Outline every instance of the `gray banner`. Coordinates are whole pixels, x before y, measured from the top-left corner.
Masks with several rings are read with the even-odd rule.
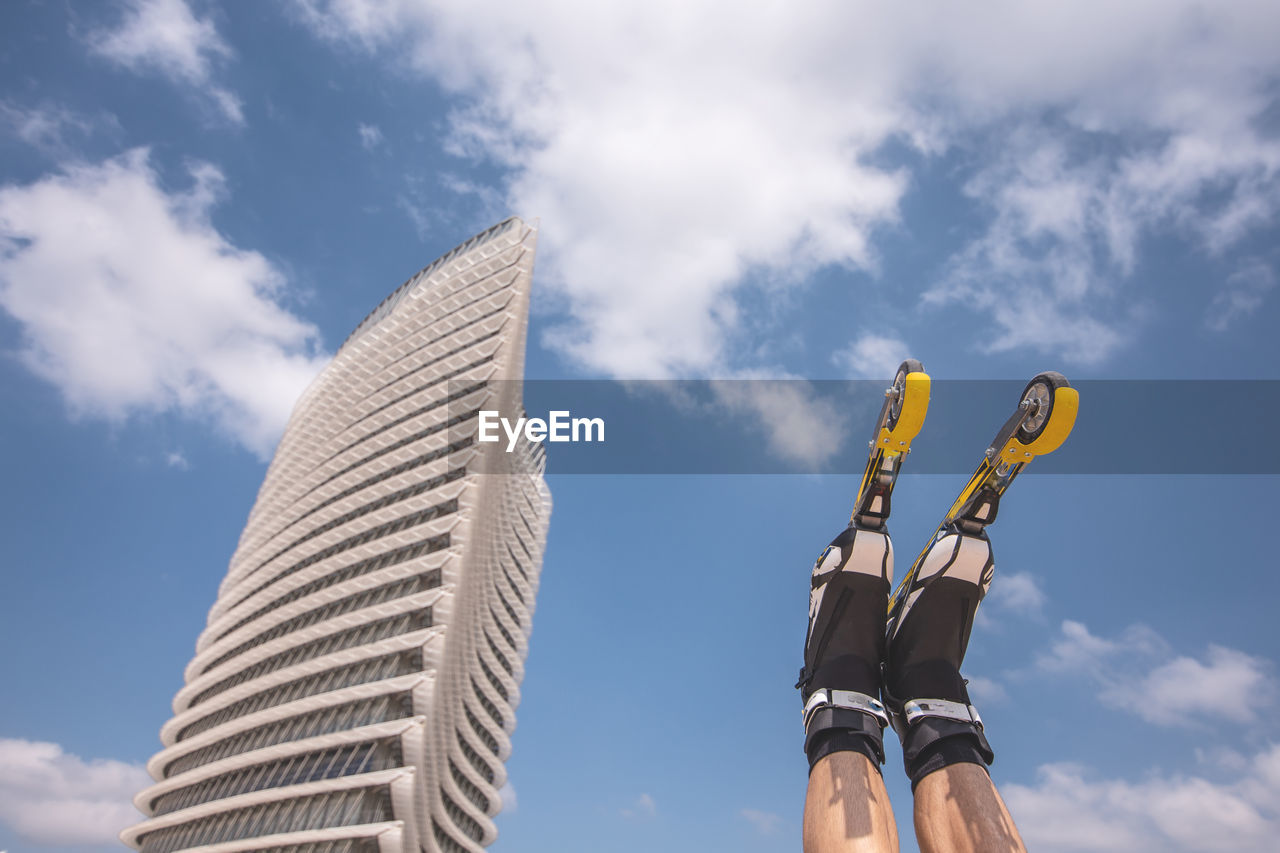
[[[650,381],[558,380],[515,383],[490,382],[479,392],[471,382],[451,385],[450,417],[465,424],[451,429],[451,438],[476,432],[476,425],[463,417],[470,411],[488,410],[488,449],[506,452],[513,429],[521,437],[542,435],[549,474],[698,474],[827,473],[860,474],[887,383],[876,381],[732,380]],[[1072,384],[1080,393],[1079,415],[1072,435],[1058,451],[1033,461],[1028,474],[1280,474],[1280,380],[1086,380]],[[904,468],[904,473],[955,474],[971,472],[1004,421],[1014,412],[1026,383],[1021,381],[934,380],[927,418]],[[511,402],[523,397],[523,412],[513,411]]]

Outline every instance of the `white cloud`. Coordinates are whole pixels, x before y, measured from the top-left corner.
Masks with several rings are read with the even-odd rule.
[[[754,826],[757,832],[763,835],[771,835],[776,833],[782,822],[781,816],[774,813],[748,808],[740,809],[739,815]]]
[[[1071,620],[1064,620],[1061,627],[1061,635],[1052,643],[1050,651],[1037,660],[1038,669],[1049,672],[1086,671],[1092,669],[1101,670],[1111,658],[1126,653],[1134,659],[1150,660],[1153,655],[1167,654],[1168,646],[1160,636],[1145,626],[1131,626],[1116,640],[1109,640],[1093,635],[1084,624]]]
[[[1276,273],[1264,262],[1256,258],[1247,260],[1229,277],[1214,298],[1206,314],[1205,322],[1210,331],[1225,332],[1242,317],[1250,314],[1262,305],[1268,293],[1276,286]]]
[[[1127,708],[1148,721],[1168,725],[1181,725],[1197,717],[1205,721],[1225,721],[1241,724],[1257,723],[1261,710],[1274,704],[1275,686],[1270,676],[1267,661],[1225,647],[1210,645],[1205,662],[1183,655],[1160,665],[1135,682],[1122,682],[1110,687],[1105,697],[1119,706]]]
[[[497,792],[501,803],[501,809],[508,813],[515,813],[518,809],[518,799],[516,790],[508,779]]]
[[[629,819],[651,819],[656,817],[657,813],[656,803],[651,795],[647,793],[642,793],[631,806],[619,810],[622,816]]]
[[[1095,165],[1072,168],[1066,143],[1047,130],[1013,133],[1001,141],[1001,153],[964,187],[966,194],[991,210],[992,217],[986,231],[951,259],[949,273],[924,296],[928,305],[960,305],[988,313],[998,329],[981,344],[986,351],[1003,351],[1020,348],[1061,356],[1075,363],[1097,364],[1110,358],[1124,342],[1123,324],[1131,319],[1129,312],[1115,308],[1116,279],[1124,270],[1113,270],[1099,254],[1105,252],[1104,228],[1113,218],[1127,231],[1116,251],[1130,257],[1135,250],[1132,217],[1105,208],[1112,201],[1104,171]],[[1096,307],[1108,304],[1119,317],[1103,317]]]
[[[985,603],[1006,611],[1014,611],[1024,615],[1032,616],[1039,615],[1042,611],[1047,599],[1038,581],[1033,575],[1023,572],[1000,573],[994,582]]]
[[[1280,829],[1280,745],[1261,750],[1231,782],[1219,783],[1197,776],[1152,776],[1140,782],[1090,779],[1082,768],[1067,763],[1041,766],[1035,786],[1002,784],[1002,793],[1029,849],[1057,851],[1124,851],[1128,853],[1196,851],[1271,851]]]
[[[1276,702],[1278,692],[1270,661],[1228,648],[1211,644],[1204,659],[1172,654],[1168,644],[1148,628],[1132,625],[1116,641],[1094,636],[1083,624],[1067,620],[1049,652],[1038,659],[1037,667],[1044,672],[1082,674],[1099,686],[1099,699],[1106,705],[1131,712],[1150,723],[1168,726],[1192,726],[1218,723],[1225,719],[1233,723],[1252,724]]]
[[[401,193],[396,199],[397,205],[408,216],[420,238],[425,238],[431,231],[431,219],[427,208],[422,204],[420,199],[411,198],[410,195]]]
[[[835,352],[832,356],[832,360],[835,365],[857,376],[878,379],[892,379],[898,367],[910,354],[907,344],[899,338],[871,333],[864,333],[843,350]]]
[[[357,128],[359,137],[362,145],[366,150],[373,150],[385,140],[382,131],[375,125],[371,125],[359,123]]]
[[[967,675],[966,680],[967,689],[972,700],[981,707],[1003,704],[1008,701],[1008,694],[1004,686],[997,681],[988,677]]]
[[[1004,624],[1003,617],[1011,615],[1023,619],[1041,619],[1047,598],[1038,581],[1033,575],[1024,572],[1002,573],[997,565],[996,577],[975,618],[975,626],[987,630],[1000,630]]]
[[[0,306],[21,324],[23,363],[59,388],[74,413],[119,421],[134,413],[174,411],[212,421],[241,444],[264,456],[271,451],[297,397],[326,361],[317,352],[318,330],[278,304],[285,285],[282,275],[263,255],[233,246],[211,225],[210,210],[221,192],[222,175],[208,163],[192,166],[192,187],[184,192],[166,192],[148,162],[148,152],[140,149],[100,164],[77,166],[29,185],[0,187]]]
[[[509,208],[542,219],[540,275],[565,298],[572,319],[546,340],[590,369],[632,377],[721,374],[738,368],[733,343],[741,328],[735,299],[748,271],[764,269],[794,281],[821,264],[876,270],[875,229],[895,221],[911,175],[876,158],[888,140],[906,140],[927,156],[957,149],[968,191],[990,219],[931,291],[933,301],[965,304],[991,317],[973,340],[989,350],[1019,348],[1097,364],[1119,351],[1154,293],[1131,293],[1143,238],[1156,232],[1189,235],[1208,252],[1220,252],[1275,215],[1280,193],[1280,144],[1262,130],[1280,60],[1270,37],[1280,26],[1280,7],[1263,1],[1232,4],[1206,15],[1198,0],[1138,0],[1119,10],[1104,0],[1002,5],[983,14],[956,3],[890,4],[825,0],[748,7],[723,0],[652,0],[591,5],[555,0],[520,4],[495,17],[476,4],[297,0],[303,18],[319,35],[381,53],[390,48],[468,103],[451,117],[453,151],[507,167]]]
[[[766,21],[737,7],[674,3],[653,5],[602,4],[586,9],[559,4],[523,5],[489,22],[473,8],[306,3],[302,6],[318,32],[372,46],[408,39],[414,62],[446,83],[476,96],[475,107],[452,116],[454,150],[497,160],[511,170],[508,206],[543,221],[539,244],[541,280],[564,296],[573,321],[549,334],[549,342],[592,369],[630,378],[706,375],[727,363],[725,344],[739,324],[732,293],[752,265],[792,273],[827,263],[874,266],[868,235],[874,223],[893,220],[906,177],[868,164],[860,155],[892,128],[892,103],[834,108],[842,98],[832,77],[809,62],[813,49],[788,31],[792,10]],[[721,30],[728,24],[734,30],[706,43],[689,43],[686,34]]]
[[[112,116],[99,116],[91,118],[58,105],[46,103],[36,107],[27,107],[11,102],[0,102],[0,121],[12,135],[34,148],[52,156],[66,157],[71,148],[69,137],[85,137],[96,128],[104,126],[118,127],[118,121]]]
[[[132,796],[152,782],[143,767],[114,760],[85,760],[65,752],[58,744],[0,738],[0,819],[15,833],[35,844],[68,845],[117,844],[116,834],[142,818],[131,803]]]
[[[165,454],[165,461],[167,466],[173,468],[184,471],[190,469],[190,465],[189,461],[181,451],[173,451]]]
[[[833,401],[818,397],[810,384],[800,380],[741,379],[724,381],[711,381],[710,386],[719,413],[738,413],[750,416],[764,430],[768,449],[779,458],[815,470],[840,450],[846,436],[847,418]]]
[[[999,331],[984,347],[993,352],[1023,347],[1089,365],[1103,362],[1119,350],[1142,311],[1125,305],[1126,279],[1134,272],[1142,239],[1158,232],[1189,237],[1210,254],[1219,254],[1276,214],[1280,143],[1258,137],[1249,130],[1251,113],[1233,117],[1239,128],[1219,138],[1203,126],[1167,128],[1163,145],[1130,148],[1122,158],[1080,153],[1088,141],[1049,129],[1024,129],[1002,138],[998,154],[964,187],[967,194],[994,213],[986,232],[953,258],[951,271],[926,297],[933,304],[961,304],[981,308],[993,318]],[[1209,296],[1211,328],[1221,328],[1235,316],[1255,310],[1270,287],[1271,269],[1258,261]],[[1242,147],[1235,150],[1230,138],[1239,132]],[[1205,200],[1211,193],[1226,196],[1220,203]],[[1144,298],[1155,302],[1161,294],[1151,293]]]
[[[231,58],[232,51],[210,18],[197,18],[184,0],[128,0],[124,18],[115,29],[97,31],[89,36],[89,45],[93,51],[132,71],[155,69],[175,82],[192,87],[202,93],[226,119],[237,124],[245,122],[239,97],[213,81],[214,64]]]
[[[453,174],[445,173],[439,176],[440,183],[447,190],[462,198],[473,198],[481,211],[480,219],[485,222],[491,222],[502,218],[506,209],[506,203],[500,191],[493,186],[465,179]]]

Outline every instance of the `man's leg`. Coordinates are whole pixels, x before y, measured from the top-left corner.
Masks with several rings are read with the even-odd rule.
[[[960,671],[977,607],[989,588],[995,570],[989,541],[984,530],[946,529],[925,554],[902,609],[891,616],[886,654],[885,697],[903,746],[904,764],[915,795],[915,827],[921,851],[1020,851],[1024,849],[1016,829],[986,770],[994,757]]]
[[[1004,803],[985,769],[975,764],[960,763],[947,766],[924,777],[915,788],[914,821],[917,840],[923,853],[1025,853],[1025,846]]]
[[[877,767],[864,755],[857,752],[842,751],[832,753],[818,761],[811,771],[805,802],[803,832],[804,853],[886,853],[899,850],[896,826],[883,779]]]
[[[834,540],[817,560],[812,575],[809,620],[802,672],[798,683],[804,700],[805,750],[811,768],[806,800],[803,837],[805,853],[843,853],[847,851],[897,851],[896,828],[879,768],[883,760],[883,729],[888,720],[879,698],[887,601],[892,574],[892,546],[886,532],[852,525]]]

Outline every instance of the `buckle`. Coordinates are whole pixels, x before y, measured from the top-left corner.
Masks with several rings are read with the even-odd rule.
[[[882,727],[889,725],[889,718],[884,705],[876,698],[859,692],[842,690],[835,690],[823,688],[814,692],[806,703],[803,713],[804,724],[807,730],[810,721],[819,710],[828,707],[860,712],[869,715],[878,721]]]
[[[903,715],[908,725],[923,717],[937,717],[975,724],[980,729],[984,726],[975,706],[954,701],[937,699],[915,699],[905,703],[903,707]]]

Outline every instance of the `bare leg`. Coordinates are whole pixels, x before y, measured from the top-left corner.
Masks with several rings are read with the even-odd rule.
[[[803,848],[806,853],[896,853],[898,846],[897,830],[883,779],[866,756],[852,750],[833,753],[819,760],[812,770],[806,794],[803,829]]]
[[[1026,849],[1004,803],[986,771],[976,764],[960,763],[947,766],[924,777],[916,787],[914,806],[914,821],[917,839],[922,853],[1025,853]]]

